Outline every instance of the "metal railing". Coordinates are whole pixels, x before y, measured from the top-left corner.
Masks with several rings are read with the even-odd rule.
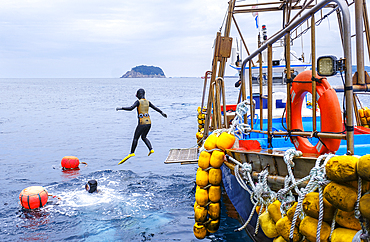
[[[251,63],[252,59],[259,54],[260,78],[262,77],[262,65],[261,56],[263,51],[267,49],[268,61],[268,126],[267,131],[262,131],[262,123],[261,126],[261,130],[252,132],[264,133],[268,135],[268,139],[270,144],[273,135],[291,135],[312,136],[314,132],[317,137],[340,139],[347,139],[347,154],[354,154],[354,148],[353,111],[353,95],[351,71],[352,69],[351,44],[351,31],[350,16],[348,6],[346,2],[342,0],[324,0],[302,14],[302,16],[295,19],[268,40],[259,48],[245,59],[242,64],[241,73],[242,88],[245,88],[245,69],[247,62]],[[313,105],[313,132],[290,132],[291,115],[290,112],[291,108],[290,93],[290,83],[287,84],[287,120],[288,132],[272,132],[272,45],[283,37],[287,37],[287,53],[290,53],[290,33],[293,31],[305,21],[311,18],[311,42],[312,64],[312,76],[315,76],[316,72],[315,33],[315,23],[314,14],[319,11],[331,2],[335,2],[341,11],[342,15],[342,23],[343,30],[342,34],[343,40],[343,46],[346,71],[345,75],[346,107],[346,134],[332,134],[316,132],[316,105]],[[312,82],[312,103],[316,103],[316,83]],[[287,78],[290,79],[290,54],[287,54]],[[250,90],[251,91],[251,84],[252,80],[251,75],[251,68],[249,68]],[[262,93],[262,86],[260,83],[260,93]],[[260,94],[260,101],[262,98],[262,94]],[[253,110],[252,105],[250,110]]]

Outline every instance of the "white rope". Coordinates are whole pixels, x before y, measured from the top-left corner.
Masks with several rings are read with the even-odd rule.
[[[245,134],[249,133],[251,129],[249,124],[244,123],[244,114],[245,116],[248,112],[249,108],[248,109],[249,101],[247,100],[244,101],[239,103],[236,108],[235,115],[236,113],[234,120],[233,118],[232,123],[228,132],[231,133],[232,131],[235,135],[235,130],[236,128]]]
[[[322,186],[327,185],[328,181],[325,177],[325,168],[326,164],[330,158],[335,155],[322,155],[317,158],[315,165],[311,170],[309,175],[301,180],[304,180],[309,177],[309,181],[305,188],[302,188],[298,196],[298,201],[297,205],[292,221],[289,238],[293,239],[295,225],[298,217],[302,211],[302,204],[304,199],[307,194],[314,191],[318,188],[319,190],[319,209],[320,207],[319,215],[319,219],[317,228],[316,241],[320,241],[320,236],[323,217],[323,212],[324,208],[323,205],[323,201]],[[323,164],[320,162],[325,158]]]
[[[329,237],[329,241],[331,241],[332,234],[335,228],[336,222],[336,218],[338,211],[338,209],[336,209],[334,214],[331,226],[331,229]]]
[[[269,173],[266,169],[261,172],[258,176],[258,181],[255,185],[251,175],[252,169],[252,165],[248,163],[241,163],[235,159],[227,155],[227,158],[235,163],[234,170],[235,176],[237,180],[241,187],[249,193],[251,197],[250,199],[254,206],[248,219],[243,226],[234,231],[240,231],[246,228],[249,223],[256,208],[259,204],[261,207],[258,216],[255,231],[257,235],[259,224],[259,217],[264,207],[266,207],[276,199],[276,194],[270,188],[267,183],[267,177]],[[242,173],[243,177],[239,174]],[[243,181],[246,180],[247,182]],[[249,189],[248,184],[250,187]]]
[[[268,204],[270,204],[277,198],[281,203],[280,211],[283,216],[292,205],[295,201],[292,191],[293,189],[298,195],[298,200],[295,212],[293,217],[289,235],[289,237],[292,241],[294,234],[294,230],[298,217],[303,217],[302,208],[302,204],[304,199],[307,194],[316,190],[317,188],[319,191],[319,215],[315,241],[320,242],[321,230],[324,215],[323,190],[323,186],[327,185],[329,182],[326,178],[326,173],[325,169],[326,163],[335,155],[322,155],[317,158],[315,165],[311,170],[309,175],[297,181],[295,178],[292,170],[295,165],[292,158],[301,156],[302,152],[292,149],[288,149],[284,154],[284,162],[286,163],[288,172],[284,184],[284,188],[280,189],[277,194],[271,190],[267,183],[267,177],[269,173],[266,169],[260,172],[257,183],[255,185],[251,176],[252,170],[252,165],[248,163],[241,163],[235,159],[227,155],[228,159],[235,163],[234,172],[237,180],[241,187],[247,191],[251,196],[251,201],[254,205],[253,210],[245,224],[235,231],[240,231],[246,228],[257,206],[260,205],[261,207],[258,217],[259,217],[264,206],[267,208]],[[244,108],[242,112],[239,110],[235,119],[234,119],[231,127],[229,133],[235,128],[243,117],[243,113],[247,108],[245,102],[243,102],[240,109]],[[299,189],[298,185],[308,181],[308,184],[303,188]],[[257,234],[259,225],[259,219],[258,218],[255,232]],[[361,237],[366,237],[369,232],[365,230]]]

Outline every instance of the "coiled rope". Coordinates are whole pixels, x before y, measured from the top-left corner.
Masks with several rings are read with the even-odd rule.
[[[241,133],[242,134],[247,134],[249,133],[251,129],[249,124],[245,123],[244,122],[244,116],[248,113],[249,107],[248,109],[249,102],[250,101],[246,100],[242,102],[241,102],[237,105],[235,113],[236,113],[235,117],[232,121],[232,123],[229,130],[229,133],[233,132],[235,136],[236,135],[238,129]]]

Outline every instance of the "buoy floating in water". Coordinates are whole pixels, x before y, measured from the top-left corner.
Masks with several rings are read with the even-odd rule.
[[[86,165],[87,167],[87,163],[83,162],[80,162],[78,158],[74,156],[64,156],[61,161],[61,165],[63,168],[64,169],[75,169],[79,168],[79,164],[81,163]]]
[[[48,199],[48,193],[44,187],[40,186],[31,186],[22,190],[19,196],[20,201],[23,208],[28,209],[35,209],[43,206],[47,203]]]

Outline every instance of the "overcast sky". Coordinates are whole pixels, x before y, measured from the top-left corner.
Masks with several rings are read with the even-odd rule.
[[[51,77],[81,77],[93,78],[118,77],[137,65],[152,65],[162,67],[167,77],[177,77],[184,76],[188,77],[201,76],[211,68],[213,40],[222,23],[228,4],[228,0],[145,0],[138,1],[114,0],[2,0],[0,6],[0,78]],[[321,31],[328,37],[324,42],[318,41],[318,53],[331,54],[340,42],[334,39],[338,37],[338,30],[336,26],[325,20]],[[251,34],[245,41],[256,43],[257,33],[252,15],[241,17],[237,16],[237,20],[243,30]],[[276,20],[280,15],[268,15],[260,14],[261,24],[266,24],[270,34],[279,26]],[[302,50],[300,42],[296,42],[293,48],[299,55]],[[308,46],[304,51],[307,59],[309,55],[309,41],[304,41]],[[236,74],[229,67],[226,74]],[[232,35],[236,35],[236,30],[232,29]],[[331,19],[336,20],[335,15]]]

